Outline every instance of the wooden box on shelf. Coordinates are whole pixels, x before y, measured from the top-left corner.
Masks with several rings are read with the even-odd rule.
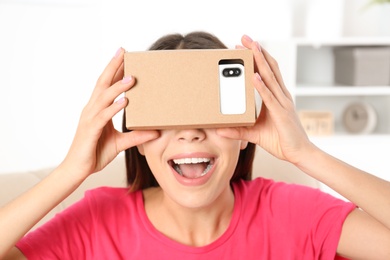
[[[307,134],[313,136],[317,136],[332,135],[334,131],[334,120],[333,113],[329,111],[315,111],[303,110],[298,112],[299,116],[299,117],[304,128]]]

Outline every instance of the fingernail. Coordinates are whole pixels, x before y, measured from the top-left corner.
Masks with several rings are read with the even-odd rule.
[[[123,83],[121,84],[126,84],[130,82],[132,80],[132,76],[126,76],[128,77],[124,77],[121,82]]]
[[[126,100],[125,97],[122,97],[115,102],[118,104],[123,104],[125,101]]]
[[[122,49],[123,48],[119,48],[116,53],[114,57],[116,58],[119,57],[120,53],[121,55]]]
[[[256,42],[256,46],[257,46],[259,52],[261,52],[261,47],[259,43],[260,42]]]
[[[247,35],[242,36],[248,40],[248,41],[252,42],[253,41],[252,38]]]
[[[262,79],[259,73],[257,72],[256,71],[255,75],[257,79],[257,80],[262,81]]]

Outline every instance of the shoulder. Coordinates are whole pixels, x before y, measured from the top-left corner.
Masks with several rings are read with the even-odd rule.
[[[35,254],[39,255],[40,259],[54,259],[59,255],[64,256],[60,259],[76,259],[78,255],[86,255],[97,250],[110,251],[113,244],[119,244],[119,241],[110,238],[120,239],[123,231],[127,234],[131,234],[131,230],[138,228],[140,222],[136,210],[139,204],[137,201],[142,202],[142,191],[130,192],[128,188],[99,187],[86,192],[84,198],[73,204],[58,214],[44,225],[33,232],[31,232],[18,243],[18,247],[28,256]],[[106,247],[99,245],[103,243]]]
[[[250,197],[259,197],[257,196],[265,197],[275,195],[273,194],[283,192],[287,189],[292,189],[291,185],[281,182],[276,182],[273,180],[259,177],[249,181],[241,180],[233,183],[233,188],[235,192],[244,198],[249,196]]]
[[[85,192],[85,196],[79,201],[63,211],[60,215],[62,215],[64,220],[69,219],[81,220],[81,226],[90,225],[95,229],[100,229],[102,223],[110,223],[109,226],[111,227],[127,221],[138,216],[139,212],[142,208],[142,192],[140,191],[130,192],[128,188],[106,187],[101,187],[92,189]]]
[[[99,226],[99,223],[121,223],[121,220],[134,216],[142,203],[142,192],[140,191],[130,192],[128,188],[108,187],[104,186],[89,190],[85,192],[85,196],[79,201],[63,211],[60,215],[61,215],[66,219],[70,217],[74,219],[84,219],[82,226],[89,222],[95,226]]]
[[[94,219],[98,216],[101,217],[114,214],[119,209],[129,209],[126,211],[133,211],[137,206],[137,202],[140,201],[142,202],[142,194],[139,194],[139,192],[130,192],[128,188],[106,187],[99,187],[89,190],[87,190],[82,198],[64,209],[63,211],[56,215],[55,219],[85,219],[87,218]]]
[[[253,196],[253,194],[257,194],[264,197],[268,197],[273,196],[290,198],[298,196],[305,196],[308,194],[312,195],[323,196],[331,198],[331,196],[322,192],[321,190],[307,186],[296,184],[291,184],[283,182],[279,182],[269,179],[258,177],[253,180],[247,181],[242,180],[237,182],[233,184],[234,190],[244,195]]]
[[[326,210],[331,208],[338,207],[342,208],[345,207],[350,208],[354,206],[350,203],[346,202],[334,197],[329,194],[324,192],[319,189],[297,184],[290,184],[282,182],[276,182],[270,179],[261,178],[257,178],[250,181],[240,181],[233,184],[234,190],[236,194],[241,197],[244,204],[261,206],[263,208],[265,207],[270,209],[274,209],[278,211],[283,211],[290,210],[297,213],[302,212],[300,209],[305,211],[310,210],[322,211],[318,209]]]
[[[83,201],[88,204],[92,211],[100,211],[115,210],[120,207],[125,208],[133,208],[137,207],[137,203],[142,200],[142,192],[140,191],[130,192],[128,188],[110,187],[101,187],[90,190],[88,190],[85,194]]]
[[[113,187],[104,186],[96,188],[86,191],[85,196],[86,198],[91,197],[99,198],[112,199],[118,199],[130,196],[130,197],[135,195],[135,192],[131,193],[128,188],[120,187]]]
[[[341,200],[321,191],[321,190],[306,186],[294,184],[289,184],[261,178],[258,178],[251,181],[239,181],[233,185],[234,190],[242,204],[241,209],[246,214],[241,214],[242,223],[248,223],[253,226],[260,227],[269,238],[269,243],[277,243],[283,239],[284,245],[280,250],[284,250],[287,248],[300,248],[299,251],[308,253],[312,250],[320,252],[322,250],[324,255],[335,255],[338,239],[339,241],[342,226],[346,216],[356,207],[351,203]]]

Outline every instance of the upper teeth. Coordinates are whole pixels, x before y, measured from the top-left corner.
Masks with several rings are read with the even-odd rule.
[[[180,159],[175,159],[173,160],[175,164],[193,164],[206,162],[210,162],[210,158],[184,158]]]

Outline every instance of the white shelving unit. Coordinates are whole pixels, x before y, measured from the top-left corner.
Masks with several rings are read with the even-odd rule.
[[[310,136],[311,140],[327,152],[355,166],[384,178],[390,180],[390,161],[387,154],[390,147],[390,81],[388,86],[347,86],[334,83],[334,62],[333,49],[340,46],[390,46],[390,38],[344,38],[332,40],[319,41],[301,38],[297,38],[287,41],[264,42],[262,44],[278,62],[286,85],[294,98],[297,110],[319,110],[332,112],[334,117],[334,134],[330,136]],[[363,135],[351,134],[346,131],[342,122],[342,113],[346,106],[352,101],[364,101],[373,106],[377,114],[378,122],[376,128],[372,133]]]
[[[390,85],[380,86],[347,86],[334,83],[334,62],[333,49],[342,46],[390,46],[390,38],[379,37],[381,38],[344,38],[333,40],[328,40],[320,41],[301,38],[297,38],[287,41],[269,42],[263,43],[267,49],[278,61],[287,86],[295,99],[297,110],[320,110],[329,111],[333,113],[335,120],[335,135],[345,135],[349,133],[343,128],[342,118],[342,112],[349,103],[355,101],[364,101],[372,105],[376,111],[378,116],[378,124],[372,135],[378,135],[390,136]]]

